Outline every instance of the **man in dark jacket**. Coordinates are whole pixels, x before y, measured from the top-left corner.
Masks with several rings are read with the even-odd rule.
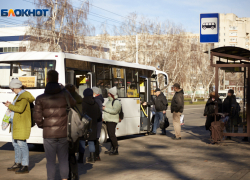
[[[97,121],[97,137],[95,145],[95,155],[96,159],[94,160],[98,161],[102,160],[100,159],[99,142],[100,134],[102,126],[102,108],[104,101],[104,99],[102,95],[98,93],[102,90],[97,87],[92,87],[93,93],[93,94],[95,101],[99,106],[101,114],[100,118]]]
[[[173,124],[175,132],[175,136],[171,139],[178,140],[182,139],[181,138],[181,133],[180,135],[181,130],[180,119],[181,113],[183,113],[184,105],[184,98],[183,93],[184,95],[183,89],[181,89],[179,84],[177,83],[175,83],[173,87],[174,87],[175,94],[173,98],[172,97],[171,108],[171,113],[173,113]]]
[[[238,132],[238,125],[239,113],[240,109],[239,105],[236,100],[236,96],[234,94],[234,90],[230,89],[228,91],[228,95],[224,101],[223,102],[223,113],[224,113],[228,114],[229,118],[229,122],[226,125],[226,131],[231,133],[232,131],[233,129],[235,134],[236,133]],[[232,138],[229,136],[225,139],[229,140]]]
[[[68,96],[71,108],[75,106],[76,102],[69,93],[68,91],[61,87],[58,81],[58,72],[54,70],[50,70],[47,74],[47,83],[44,94],[41,95],[36,98],[34,110],[33,117],[38,127],[43,129],[44,146],[47,163],[47,175],[48,179],[55,179],[56,169],[56,154],[59,160],[60,174],[62,179],[68,179],[69,170],[68,161],[68,152],[67,129],[67,113],[66,109],[67,107],[66,96]]]
[[[146,103],[148,102],[144,102],[143,105],[149,105],[147,106],[154,105],[155,105],[155,109],[156,109],[154,121],[153,130],[154,131],[150,132],[150,135],[155,135],[156,133],[156,131],[159,126],[160,121],[163,121],[165,117],[168,104],[168,102],[165,96],[160,90],[159,88],[155,88],[157,89],[154,91],[156,95],[156,97],[153,101]],[[162,129],[162,134],[166,134],[165,129]]]

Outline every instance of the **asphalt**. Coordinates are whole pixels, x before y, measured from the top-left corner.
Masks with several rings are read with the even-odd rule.
[[[139,179],[148,180],[200,180],[204,179],[225,180],[250,180],[250,146],[249,142],[242,142],[240,137],[233,137],[232,140],[228,140],[218,145],[212,145],[209,140],[209,132],[204,129],[205,119],[202,115],[204,110],[204,105],[198,106],[185,106],[185,110],[184,114],[185,124],[182,128],[182,139],[177,141],[170,139],[173,135],[172,117],[169,111],[167,112],[170,122],[170,128],[168,126],[166,135],[160,135],[160,129],[157,135],[144,136],[144,134],[127,136],[119,138],[119,156],[110,156],[103,153],[109,146],[109,142],[102,144],[101,161],[93,164],[87,163],[79,164],[79,171],[80,179],[95,180],[135,180]],[[11,143],[6,143],[0,142],[0,180],[21,179],[46,179],[46,158],[42,146],[38,147],[29,144],[30,152],[30,173],[25,175],[17,175],[12,172],[8,172],[6,168],[12,165],[14,161],[14,152]],[[55,178],[60,179],[59,169]],[[90,154],[86,152],[85,157]]]

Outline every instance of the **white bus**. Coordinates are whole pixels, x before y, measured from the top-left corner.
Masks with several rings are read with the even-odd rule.
[[[15,95],[9,88],[9,83],[12,78],[18,78],[27,87],[26,90],[28,91],[35,97],[43,93],[46,85],[46,75],[49,70],[56,70],[59,74],[59,83],[64,85],[69,84],[74,84],[76,87],[79,94],[83,97],[83,92],[86,88],[90,88],[96,86],[102,90],[102,94],[107,102],[107,89],[117,85],[119,100],[121,101],[124,114],[124,119],[117,125],[116,134],[118,136],[122,136],[141,133],[150,131],[151,125],[151,117],[150,108],[148,108],[143,111],[141,108],[140,101],[150,101],[153,90],[157,87],[158,76],[162,73],[166,86],[168,77],[166,73],[157,70],[153,67],[137,64],[97,58],[60,52],[21,52],[19,53],[8,53],[0,55],[0,98],[2,102],[8,101],[12,102]],[[29,143],[38,144],[43,144],[42,130],[35,125],[31,130],[30,138],[26,141]],[[11,135],[8,128],[4,131],[0,127],[0,141],[11,142]],[[102,129],[100,141],[104,143],[107,139],[107,132],[105,123],[104,122]],[[7,109],[2,103],[0,103],[0,118],[2,119]]]

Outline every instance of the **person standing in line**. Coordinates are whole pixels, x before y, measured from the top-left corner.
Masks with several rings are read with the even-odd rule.
[[[175,136],[171,139],[176,140],[181,140],[181,132],[180,117],[183,112],[184,108],[184,94],[183,89],[181,89],[179,84],[177,83],[176,82],[173,86],[174,88],[175,94],[173,98],[172,97],[171,106],[171,113],[173,113],[173,123],[175,134]]]
[[[228,114],[229,118],[229,120],[226,125],[226,130],[228,133],[232,133],[232,130],[234,133],[238,133],[238,123],[239,119],[240,107],[236,100],[236,96],[234,94],[234,90],[230,89],[228,90],[228,94],[226,98],[223,102],[223,113]],[[231,140],[231,136],[227,136],[226,139],[227,140]]]
[[[77,142],[71,143],[69,142],[69,176],[68,180],[77,180],[79,179],[78,172],[78,165],[76,159],[75,153],[78,153],[79,151],[79,138],[75,141]],[[78,112],[80,118],[81,118],[82,112],[82,103],[83,99],[82,98],[76,91],[75,86],[71,84],[67,84],[65,87],[70,93],[73,98],[75,99],[77,104],[76,105]],[[83,155],[81,158],[82,164],[83,162]],[[80,161],[80,158],[79,159]]]
[[[16,174],[20,174],[29,173],[28,164],[29,166],[29,151],[28,146],[26,142],[27,139],[29,139],[31,130],[31,113],[30,104],[31,102],[32,104],[35,99],[32,95],[32,94],[24,90],[24,88],[21,81],[17,79],[14,79],[10,81],[9,87],[16,95],[12,103],[7,101],[5,105],[10,111],[11,109],[11,116],[10,120],[12,137],[12,143],[14,148],[15,154],[15,161],[13,166],[9,168],[6,169],[9,171],[15,171]]]
[[[93,96],[93,90],[89,88],[88,88],[84,90],[83,95],[84,96],[82,104],[82,113],[88,115],[92,120],[92,122],[91,131],[88,138],[84,140],[88,140],[89,149],[90,153],[90,157],[87,158],[87,162],[92,163],[94,163],[96,158],[95,157],[95,145],[97,137],[97,121],[101,116],[101,114],[99,106],[95,101],[94,97]],[[85,149],[85,141],[80,140],[80,147],[81,149]]]
[[[102,108],[104,112],[103,118],[106,123],[107,127],[108,134],[111,141],[111,146],[109,150],[104,152],[106,153],[104,154],[114,155],[118,155],[118,145],[117,138],[115,134],[117,123],[119,123],[119,114],[121,110],[121,104],[119,100],[116,98],[118,98],[117,93],[117,89],[118,88],[114,87],[108,90],[108,102]]]
[[[47,169],[47,176],[48,180],[54,180],[56,172],[56,156],[58,157],[59,163],[60,175],[63,180],[67,180],[69,174],[68,155],[68,151],[67,128],[67,120],[68,120],[66,95],[68,97],[70,104],[72,108],[76,105],[76,101],[74,99],[67,90],[58,83],[58,72],[54,70],[50,70],[47,74],[47,84],[45,88],[44,94],[40,95],[36,98],[34,110],[33,117],[38,127],[43,129],[44,146],[47,163],[46,165]]]
[[[93,95],[96,102],[99,106],[101,114],[101,116],[97,121],[97,137],[95,147],[95,155],[96,159],[94,160],[99,161],[101,160],[100,157],[100,152],[99,141],[102,125],[102,104],[104,103],[104,99],[102,95],[98,93],[102,90],[97,87],[93,87],[92,89],[93,91]]]
[[[215,107],[216,103],[215,96],[215,92],[211,92],[210,95],[210,97],[207,102],[205,108],[204,112],[204,116],[206,116],[205,129],[210,131],[210,134],[211,136],[211,130],[210,130],[211,124],[213,121],[214,123],[215,115]],[[218,99],[218,112],[221,113],[222,111],[222,101],[219,97]],[[220,116],[217,116],[217,120],[220,119]]]
[[[150,102],[144,102],[143,105],[149,105],[147,106],[155,105],[155,108],[156,112],[155,112],[153,128],[152,132],[150,132],[150,135],[155,135],[158,127],[159,127],[159,123],[165,119],[167,107],[168,107],[168,102],[165,96],[160,90],[159,88],[156,88],[155,92],[154,90],[156,97]],[[164,135],[166,134],[166,130],[164,129],[162,129],[162,134]]]

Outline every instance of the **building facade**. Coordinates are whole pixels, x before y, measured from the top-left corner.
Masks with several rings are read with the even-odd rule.
[[[250,17],[246,18],[248,17],[240,18],[236,16],[236,15],[232,13],[227,13],[229,14],[220,14],[220,22],[219,39],[219,43],[215,43],[215,47],[230,46],[235,46],[239,47],[250,50],[250,42],[249,44],[250,36]]]

